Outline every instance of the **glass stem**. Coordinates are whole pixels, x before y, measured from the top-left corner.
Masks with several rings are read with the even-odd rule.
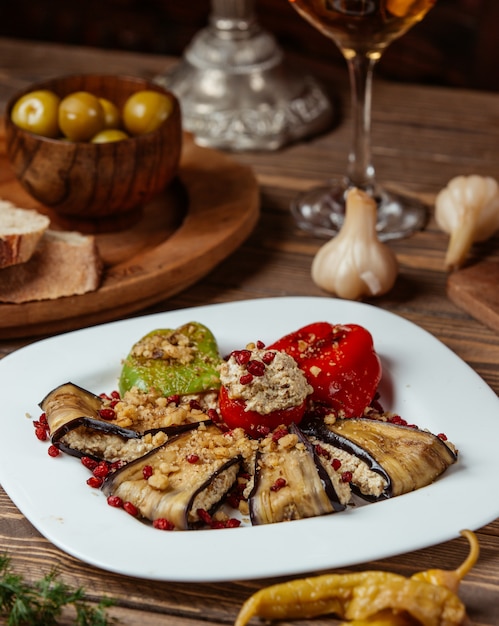
[[[375,172],[371,159],[371,120],[372,86],[373,73],[377,58],[372,58],[362,54],[353,54],[346,57],[349,74],[351,90],[351,101],[353,120],[353,139],[351,151],[349,155],[347,172],[350,184],[371,193],[374,189],[375,183]]]

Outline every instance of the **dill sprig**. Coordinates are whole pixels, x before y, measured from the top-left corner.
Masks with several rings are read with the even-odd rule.
[[[74,626],[110,626],[114,621],[107,617],[106,608],[113,604],[112,600],[104,599],[94,606],[85,601],[85,594],[82,588],[73,589],[58,579],[57,571],[52,571],[31,585],[25,582],[24,578],[12,570],[9,557],[0,555],[0,617],[8,620],[3,623],[7,626],[57,626],[63,610],[69,607],[74,611]]]

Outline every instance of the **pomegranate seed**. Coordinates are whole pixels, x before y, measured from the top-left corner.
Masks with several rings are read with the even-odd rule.
[[[105,392],[99,394],[99,398],[100,398],[104,400],[110,400],[110,398]]]
[[[240,365],[246,365],[249,361],[251,357],[251,351],[245,349],[243,350],[237,350],[232,353],[232,356],[235,358],[236,362]]]
[[[288,430],[284,427],[280,427],[273,432],[272,437],[272,442],[276,442],[280,439],[288,434]]]
[[[217,409],[210,409],[207,411],[207,415],[211,421],[215,422],[215,423],[220,421],[221,418],[216,410]]]
[[[91,471],[92,471],[97,467],[98,463],[97,461],[87,456],[85,456],[81,458],[81,462],[85,467]]]
[[[253,376],[249,373],[246,374],[240,377],[240,381],[239,379],[240,384],[245,385],[250,384],[253,380]]]
[[[36,429],[40,428],[43,429],[48,432],[49,430],[48,424],[46,419],[44,420],[40,418],[39,420],[34,420],[33,423],[34,428]]]
[[[256,431],[259,436],[263,436],[263,437],[267,436],[270,432],[270,428],[267,426],[259,424],[256,428]]]
[[[229,505],[230,506],[235,509],[238,509],[240,503],[242,499],[241,496],[235,493],[232,493],[227,496],[226,500]]]
[[[341,478],[342,482],[347,483],[351,482],[353,477],[352,472],[348,471],[346,471],[342,473]]]
[[[274,484],[270,487],[271,491],[276,492],[285,487],[287,483],[285,479],[281,477],[276,480]]]
[[[125,463],[125,461],[124,461],[120,459],[120,460],[115,461],[109,465],[109,467],[110,471],[114,471],[121,468]]]
[[[393,423],[393,424],[406,426],[407,425],[407,421],[397,415],[393,416],[389,419],[389,422]]]
[[[196,464],[199,460],[199,455],[195,454],[191,454],[186,457],[187,462],[191,464]]]
[[[129,514],[135,517],[138,516],[139,512],[136,506],[132,503],[128,501],[127,501],[123,503],[123,509]]]
[[[265,352],[262,357],[262,361],[267,365],[268,365],[274,361],[276,354],[275,352]]]
[[[448,439],[446,435],[444,434],[446,433],[440,433],[436,436],[439,438],[443,441],[447,441]]]
[[[86,481],[87,485],[88,485],[93,488],[99,488],[101,487],[103,483],[103,479],[95,476],[92,476]]]
[[[37,438],[41,441],[46,441],[47,439],[47,431],[45,427],[41,426],[40,426],[35,429],[35,434]]]
[[[109,465],[105,462],[100,462],[93,470],[93,475],[96,477],[101,478],[105,478],[109,473]]]
[[[58,456],[59,456],[60,452],[58,448],[56,446],[52,445],[50,445],[48,449],[48,452],[49,456],[54,457],[54,458]]]
[[[42,424],[48,425],[48,421],[47,418],[46,413],[42,413],[39,418],[39,422]]]
[[[107,501],[108,505],[117,508],[122,508],[123,506],[123,500],[118,496],[112,495],[107,498]]]
[[[110,395],[112,399],[119,400],[121,397],[119,391],[115,390],[113,390]]]
[[[257,349],[261,350],[265,347],[265,343],[260,340],[259,339],[256,343],[256,345]]]
[[[340,460],[336,458],[334,458],[331,464],[334,470],[336,471],[340,468],[342,464]]]
[[[110,408],[113,409],[117,406],[116,405],[121,401],[119,400],[112,400],[109,405]]]
[[[239,527],[241,523],[240,520],[233,518],[229,518],[231,519],[228,519],[225,525],[226,528],[234,528]]]
[[[98,411],[100,417],[104,420],[108,421],[112,421],[116,419],[116,415],[115,411],[111,408],[103,408]]]
[[[239,492],[240,492],[242,498],[245,499],[244,492],[248,485],[250,479],[246,477],[242,474],[238,476],[238,477],[235,489]]]
[[[253,359],[248,362],[246,368],[248,373],[254,376],[260,377],[264,375],[265,371],[265,365],[262,361],[258,361]]]
[[[174,524],[165,518],[158,518],[153,521],[153,527],[160,530],[174,530]]]
[[[190,400],[189,405],[190,409],[195,410],[202,410],[202,408],[198,401],[196,400]]]
[[[153,469],[152,466],[148,465],[147,465],[143,467],[142,473],[145,480],[146,480],[151,477],[153,473]]]
[[[204,509],[197,509],[197,514],[200,519],[207,525],[211,525],[213,520],[212,519],[211,515]]]
[[[178,394],[174,394],[167,397],[167,403],[173,403],[176,405],[178,405],[180,400],[180,395]]]
[[[215,520],[211,522],[210,527],[212,529],[221,529],[226,528],[226,523],[222,521],[216,520]]]
[[[315,447],[315,450],[318,455],[321,456],[325,457],[326,459],[330,459],[331,455],[329,451],[324,448],[319,444],[318,443]]]

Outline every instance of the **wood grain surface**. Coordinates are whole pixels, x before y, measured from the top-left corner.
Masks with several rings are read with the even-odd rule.
[[[98,247],[104,263],[104,276],[99,290],[78,296],[14,304],[0,304],[0,338],[28,336],[73,329],[115,319],[142,309],[184,289],[197,281],[237,248],[253,229],[258,219],[259,211],[259,194],[256,180],[250,168],[217,151],[196,146],[191,137],[186,133],[178,178],[171,185],[143,207],[143,214],[137,225],[122,231],[95,235]],[[28,196],[13,175],[0,141],[0,197],[21,207],[38,209],[53,218],[52,227],[57,228],[57,216]]]
[[[492,261],[482,261],[450,274],[447,284],[447,294],[453,302],[479,320],[499,333],[499,263]]]
[[[372,148],[379,181],[414,195],[427,203],[430,215],[426,229],[410,238],[390,244],[400,263],[400,273],[392,292],[370,303],[404,317],[426,329],[468,363],[495,391],[499,393],[499,333],[456,304],[447,294],[448,275],[443,268],[448,237],[437,229],[432,213],[435,195],[455,175],[472,173],[499,176],[499,100],[496,94],[397,84],[375,81]],[[350,123],[346,72],[334,71],[319,62],[305,66],[293,58],[294,66],[314,73],[328,84],[337,105],[338,119],[331,132],[273,153],[231,155],[231,159],[253,168],[258,181],[261,200],[261,216],[255,229],[243,244],[197,283],[147,308],[146,312],[167,311],[196,305],[275,296],[296,295],[330,297],[315,286],[310,277],[311,260],[323,242],[297,230],[289,214],[289,204],[295,194],[345,169],[350,140]],[[114,614],[126,625],[216,626],[232,624],[242,602],[254,591],[271,581],[233,582],[229,584],[191,584],[148,582],[103,572],[66,555],[42,538],[19,512],[4,492],[0,492],[0,551],[8,550],[17,569],[32,581],[55,565],[67,583],[85,586],[92,601],[107,593],[118,601]],[[167,69],[176,59],[88,49],[64,48],[0,40],[0,101],[30,81],[71,71],[105,67],[107,71],[133,71],[146,77]],[[499,626],[499,519],[478,530],[482,553],[478,564],[463,582],[460,593],[474,626]],[[384,569],[407,575],[425,568],[453,568],[461,562],[467,551],[466,543],[458,538],[430,548],[362,565],[355,569]],[[468,263],[499,262],[498,236],[472,248]],[[5,356],[34,339],[5,337],[0,343],[0,356]],[[312,621],[298,620],[295,626],[337,624],[333,619],[325,618]],[[463,493],[462,506],[473,506],[473,494]],[[290,551],[304,549],[304,540],[289,547]],[[196,569],[196,554],[187,556]],[[406,528],[394,528],[393,533],[405,533]],[[262,561],[273,557],[262,553]],[[3,414],[0,419],[13,419]]]

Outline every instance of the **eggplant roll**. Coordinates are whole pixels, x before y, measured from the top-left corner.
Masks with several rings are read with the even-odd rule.
[[[430,484],[457,460],[457,452],[440,438],[428,431],[412,427],[366,418],[337,419],[333,424],[327,424],[320,418],[313,418],[302,428],[314,445],[319,446],[326,453],[321,455],[322,462],[330,464],[332,458],[341,463],[341,471],[351,473],[351,490],[364,499],[372,501],[394,497],[420,488]]]
[[[226,436],[213,424],[201,424],[198,428],[182,433],[171,438],[163,445],[140,458],[126,465],[107,477],[102,488],[105,494],[116,496],[135,505],[141,517],[148,520],[167,519],[177,530],[186,530],[198,527],[202,522],[199,511],[205,511],[211,514],[216,511],[235,482],[242,463],[242,458],[231,436]]]
[[[72,383],[68,382],[55,388],[41,401],[40,406],[46,415],[52,442],[56,447],[68,454],[78,457],[88,456],[98,461],[104,460],[110,462],[121,461],[128,462],[145,454],[163,444],[169,436],[187,429],[195,428],[198,424],[186,424],[141,432],[121,427],[101,417],[105,403],[101,397]]]
[[[255,459],[254,484],[249,497],[249,506],[251,522],[256,525],[307,518],[344,510],[349,499],[348,484],[343,491],[340,484],[335,485],[323,467],[313,447],[296,426],[292,425],[289,434],[279,440],[277,445],[260,446]]]

